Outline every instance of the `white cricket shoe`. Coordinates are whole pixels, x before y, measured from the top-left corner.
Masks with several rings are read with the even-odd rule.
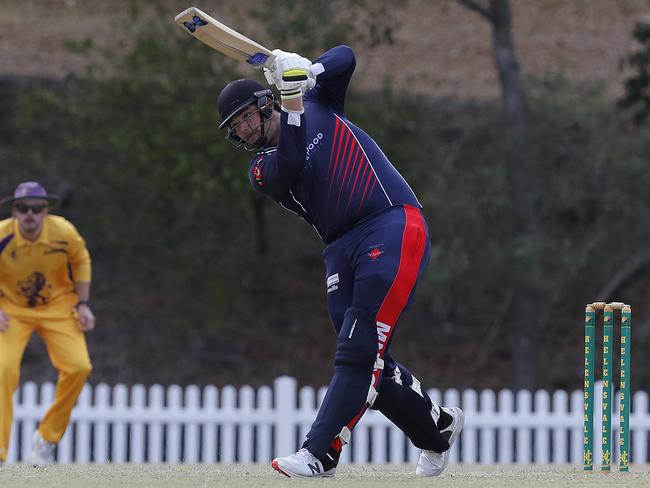
[[[304,447],[295,453],[288,456],[274,459],[271,464],[274,469],[280,473],[288,477],[300,478],[319,477],[333,477],[336,471],[335,467],[325,471],[322,462]]]
[[[417,476],[425,477],[438,476],[445,470],[449,460],[449,454],[453,445],[461,432],[464,425],[464,414],[460,408],[456,407],[442,407],[440,408],[452,417],[452,421],[449,426],[443,428],[440,432],[444,435],[449,433],[449,448],[444,452],[440,453],[428,450],[422,450],[417,464],[416,471]]]
[[[44,467],[48,466],[54,462],[54,452],[56,444],[44,440],[37,429],[32,436],[32,450],[28,462],[36,467]]]

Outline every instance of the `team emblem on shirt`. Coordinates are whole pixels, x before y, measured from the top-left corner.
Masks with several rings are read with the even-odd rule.
[[[381,254],[383,254],[383,251],[378,248],[373,248],[372,250],[367,253],[368,257],[372,260],[374,261],[378,259]]]
[[[255,163],[251,171],[255,182],[258,186],[264,186],[263,177],[263,173],[261,165],[263,158],[264,157],[260,157]]]
[[[49,289],[51,285],[48,285],[44,274],[39,272],[33,272],[24,281],[18,281],[17,292],[24,297],[27,303],[27,306],[31,308],[36,306],[43,305],[49,302],[50,294]]]

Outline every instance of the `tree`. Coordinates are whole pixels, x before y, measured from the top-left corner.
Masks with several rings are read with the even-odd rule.
[[[640,50],[632,54],[628,59],[629,64],[638,71],[625,82],[625,95],[619,102],[619,107],[633,109],[633,121],[637,126],[641,126],[650,116],[650,20],[637,22],[632,36],[643,46]]]
[[[492,25],[494,61],[499,75],[504,112],[504,133],[507,140],[505,155],[510,183],[512,241],[508,244],[512,254],[512,265],[508,272],[512,294],[510,317],[512,332],[510,344],[512,367],[512,387],[532,389],[536,386],[538,357],[537,350],[539,342],[541,323],[539,319],[540,295],[537,282],[540,278],[539,245],[538,235],[539,221],[536,208],[538,190],[531,175],[531,165],[527,150],[526,94],[512,36],[512,15],[509,0],[493,0],[483,3],[473,0],[457,0],[463,5],[479,14]]]

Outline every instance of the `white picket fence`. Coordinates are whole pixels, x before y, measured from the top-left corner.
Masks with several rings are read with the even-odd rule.
[[[62,463],[161,463],[266,463],[276,455],[284,455],[296,451],[312,422],[326,388],[297,387],[296,379],[280,376],[271,387],[217,387],[141,386],[109,385],[85,386],[73,413],[72,423],[57,448],[57,460]],[[466,414],[466,423],[461,437],[450,454],[451,462],[492,464],[533,463],[563,463],[582,464],[583,392],[531,392],[455,390],[444,391],[433,390],[429,392],[433,400],[443,405],[460,406]],[[415,463],[419,452],[401,433],[377,411],[368,411],[354,430],[351,443],[343,451],[342,462],[363,463]],[[13,432],[8,460],[13,463],[25,460],[29,455],[31,435],[53,397],[55,386],[48,382],[39,387],[33,383],[26,383],[16,392]],[[648,463],[648,447],[650,424],[647,393],[639,391],[633,397],[631,420],[631,451],[633,464]],[[595,437],[596,466],[600,457],[600,423],[596,414]],[[595,412],[601,411],[597,402]]]

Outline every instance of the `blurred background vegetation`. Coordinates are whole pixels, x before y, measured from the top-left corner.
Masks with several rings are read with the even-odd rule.
[[[1,192],[8,195],[19,181],[36,179],[65,198],[61,213],[76,225],[88,242],[94,262],[93,303],[99,327],[88,337],[95,366],[92,382],[264,384],[281,374],[294,375],[303,383],[324,384],[330,377],[335,340],[327,317],[320,241],[309,227],[249,190],[246,171],[249,155],[236,152],[217,130],[216,95],[225,83],[243,74],[261,79],[260,73],[248,72],[194,40],[169,21],[177,11],[163,1],[152,8],[133,1],[128,23],[120,23],[111,48],[96,46],[91,37],[69,42],[67,48],[86,61],[86,69],[63,78],[1,79],[4,114],[0,128]],[[556,73],[525,77],[527,134],[526,150],[537,230],[532,238],[520,239],[510,222],[514,201],[507,160],[509,131],[500,99],[447,98],[408,91],[387,77],[373,90],[352,83],[347,102],[348,116],[373,136],[420,196],[430,229],[434,254],[411,311],[404,317],[394,344],[396,355],[430,386],[579,388],[582,382],[582,305],[597,299],[631,302],[635,318],[632,371],[634,388],[650,389],[650,370],[644,367],[643,352],[650,344],[649,268],[650,263],[648,81],[650,42],[647,23],[639,22],[628,29],[637,49],[629,54],[630,73],[621,98],[613,99],[599,82],[575,81]],[[388,2],[350,1],[259,1],[239,14],[285,49],[314,57],[334,44],[349,43],[360,56],[379,57],[401,26],[392,20]],[[518,326],[512,305],[522,278],[536,291],[536,376],[522,385],[513,369],[513,335]],[[29,346],[23,379],[50,379],[52,374],[41,346]],[[467,10],[467,21],[481,23]]]

